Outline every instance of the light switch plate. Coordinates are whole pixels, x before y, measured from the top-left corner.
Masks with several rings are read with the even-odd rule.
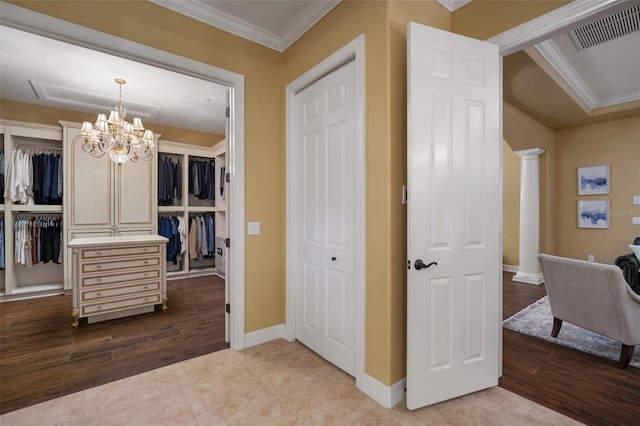
[[[640,225],[640,217],[632,217],[632,224],[636,225]]]
[[[633,204],[636,205],[640,205],[640,195],[635,195],[637,196],[633,196]]]
[[[248,235],[259,235],[260,233],[260,222],[248,222]]]

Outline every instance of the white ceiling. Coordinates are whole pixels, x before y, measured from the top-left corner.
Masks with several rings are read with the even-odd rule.
[[[113,82],[114,78],[123,78],[128,81],[123,90],[123,103],[128,109],[128,117],[140,116],[144,123],[153,123],[219,134],[224,134],[224,113],[226,101],[226,88],[212,83],[5,27],[0,27],[0,95],[4,99],[102,114],[113,107],[117,99],[117,85]],[[160,5],[279,51],[283,51],[341,1],[339,0],[245,0],[225,1],[203,0],[150,0]],[[539,49],[550,62],[556,59],[554,66],[574,88],[576,93],[585,97],[585,103],[593,107],[638,98],[640,93],[640,48],[640,32],[635,32],[627,39],[615,40],[578,52],[565,34],[539,45]],[[464,7],[470,0],[438,0],[449,9]],[[548,90],[560,90],[557,86],[551,89],[544,87],[535,88],[538,93]],[[512,89],[505,87],[505,101]],[[545,114],[538,114],[538,118],[544,122]],[[519,100],[521,105],[527,104],[524,98]]]

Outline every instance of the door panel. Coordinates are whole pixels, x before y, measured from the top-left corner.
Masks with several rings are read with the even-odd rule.
[[[135,227],[139,228],[146,225],[151,229],[158,229],[154,224],[158,221],[154,212],[154,202],[157,198],[155,191],[157,187],[155,175],[154,158],[148,161],[140,160],[135,163],[114,164],[118,191],[116,191],[115,207],[116,221],[118,228]],[[140,200],[151,200],[147,203]]]
[[[355,374],[355,289],[354,285],[355,205],[355,147],[354,143],[355,129],[354,74],[355,68],[352,63],[342,67],[296,94],[296,139],[299,144],[296,161],[300,166],[297,175],[297,211],[301,212],[299,229],[301,266],[302,270],[298,272],[296,338],[348,373]]]
[[[411,264],[407,278],[407,408],[414,409],[496,385],[499,376],[502,279],[500,235],[502,213],[501,200],[500,64],[497,46],[410,22],[408,29],[408,254]],[[417,270],[414,262],[421,258],[425,263],[438,262],[429,268]]]

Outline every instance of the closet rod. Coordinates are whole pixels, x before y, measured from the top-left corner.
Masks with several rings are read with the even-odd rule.
[[[24,150],[28,150],[53,151],[61,151],[64,149],[61,147],[39,146],[40,145],[31,145],[17,144],[18,143],[14,144],[13,143],[14,147]]]

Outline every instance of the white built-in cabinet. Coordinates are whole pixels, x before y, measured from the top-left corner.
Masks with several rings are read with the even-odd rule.
[[[80,131],[81,123],[60,122],[63,130],[64,150],[64,176],[65,246],[67,250],[67,257],[71,258],[71,251],[67,244],[74,239],[119,236],[153,235],[157,233],[156,183],[157,171],[155,159],[119,164],[113,162],[107,154],[99,158],[95,158],[82,150],[82,138],[76,138]],[[71,263],[65,267],[65,281],[67,289],[71,288]]]
[[[64,274],[63,266],[64,256],[56,261],[42,262],[36,263],[31,266],[15,263],[15,224],[16,220],[35,218],[39,220],[51,219],[58,220],[62,218],[63,206],[53,204],[36,204],[32,201],[22,204],[4,198],[0,208],[0,217],[3,221],[4,270],[0,270],[0,297],[4,300],[37,296],[59,293],[63,290]],[[0,127],[1,147],[3,151],[3,172],[7,171],[12,152],[18,149],[29,153],[63,155],[62,146],[62,129],[58,126],[53,126],[7,120],[0,120]],[[3,176],[6,185],[8,176]]]
[[[163,217],[181,217],[185,225],[184,241],[185,251],[177,257],[175,262],[170,260],[166,263],[168,278],[214,274],[224,277],[226,272],[226,249],[225,242],[228,236],[227,227],[226,203],[228,186],[225,179],[226,157],[226,146],[224,140],[210,148],[176,142],[161,140],[158,145],[158,163],[168,159],[180,167],[180,194],[176,191],[169,202],[158,201],[158,222],[162,222]],[[214,166],[214,184],[215,194],[213,198],[200,198],[190,192],[190,165],[192,161],[211,162]],[[193,236],[196,232],[190,232],[193,226],[193,217],[209,216],[213,219],[215,234],[214,256],[204,257],[194,252]]]

